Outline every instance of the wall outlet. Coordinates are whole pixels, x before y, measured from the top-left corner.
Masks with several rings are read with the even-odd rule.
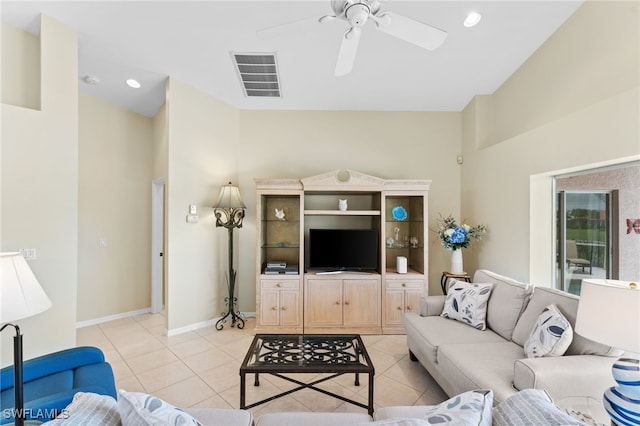
[[[36,260],[37,258],[37,252],[35,248],[21,248],[23,249],[18,249],[18,250],[23,256],[26,260]]]

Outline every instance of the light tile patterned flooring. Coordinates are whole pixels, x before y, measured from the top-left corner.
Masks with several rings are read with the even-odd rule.
[[[114,371],[117,389],[153,394],[178,407],[194,407],[239,408],[239,368],[253,337],[255,318],[249,318],[243,330],[226,326],[219,332],[213,326],[171,337],[164,336],[166,317],[162,314],[145,314],[77,329],[77,344],[96,346],[102,349]],[[447,399],[446,395],[419,363],[410,361],[406,344],[406,337],[402,335],[361,336],[376,369],[374,396],[375,408],[394,405],[430,405],[437,404]],[[364,409],[309,389],[305,389],[250,409],[255,418],[264,413],[278,411],[364,411]],[[294,387],[290,382],[266,374],[261,376],[260,387],[253,387],[253,376],[247,376],[247,404],[258,401]],[[355,387],[352,375],[345,375],[323,383],[320,387],[366,404],[368,392],[368,377],[361,375],[361,386]],[[313,378],[313,374],[298,374],[295,379],[308,382]]]

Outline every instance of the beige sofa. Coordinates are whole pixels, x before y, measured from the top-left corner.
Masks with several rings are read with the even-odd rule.
[[[555,401],[572,396],[589,396],[601,399],[604,389],[615,384],[611,374],[611,365],[622,352],[589,340],[574,333],[572,342],[564,356],[555,357],[527,358],[523,347],[538,317],[546,306],[554,303],[574,328],[579,298],[573,295],[549,288],[531,286],[486,270],[478,270],[472,280],[477,283],[492,283],[493,287],[488,302],[486,321],[488,329],[481,331],[458,321],[440,317],[447,296],[430,296],[423,298],[420,315],[413,313],[405,314],[404,320],[410,356],[421,363],[449,396],[474,389],[492,389],[494,394],[494,403],[499,403],[519,390],[532,388],[546,390]]]

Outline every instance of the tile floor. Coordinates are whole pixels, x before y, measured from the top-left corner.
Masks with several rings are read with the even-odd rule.
[[[146,314],[77,329],[77,344],[101,347],[113,368],[118,389],[140,392],[151,393],[178,407],[198,407],[239,408],[239,368],[253,337],[255,318],[249,318],[243,330],[227,326],[219,332],[213,326],[171,337],[164,336],[166,317],[162,314]],[[362,337],[375,368],[375,407],[398,405],[436,405],[448,398],[422,366],[409,360],[405,335],[376,335]],[[277,411],[363,411],[364,409],[309,389],[305,389],[251,409],[255,418],[263,413]],[[345,375],[323,383],[322,388],[366,404],[368,392],[367,387],[368,378],[361,375],[361,386],[355,387],[352,375]],[[247,377],[247,404],[255,402],[294,387],[292,383],[267,375],[261,375],[261,386],[253,387],[253,378]],[[296,379],[309,382],[314,375],[299,374]]]

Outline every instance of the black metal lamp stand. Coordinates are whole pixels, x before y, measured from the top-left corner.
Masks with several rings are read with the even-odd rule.
[[[223,316],[216,322],[215,326],[217,330],[222,330],[226,322],[228,317],[231,317],[231,327],[237,326],[240,329],[244,328],[245,322],[240,313],[236,309],[237,299],[235,296],[235,285],[237,272],[233,268],[233,228],[241,228],[246,206],[242,203],[238,189],[230,183],[223,186],[220,194],[220,198],[217,204],[214,208],[214,212],[216,217],[216,227],[225,227],[228,231],[228,289],[229,293],[225,300],[228,307],[227,312],[223,312]]]
[[[4,330],[6,327],[10,326],[14,327],[16,333],[14,337],[14,394],[15,392],[14,401],[14,425],[19,426],[23,426],[25,418],[23,391],[23,361],[22,338],[18,325],[7,323],[0,328],[0,332]]]

